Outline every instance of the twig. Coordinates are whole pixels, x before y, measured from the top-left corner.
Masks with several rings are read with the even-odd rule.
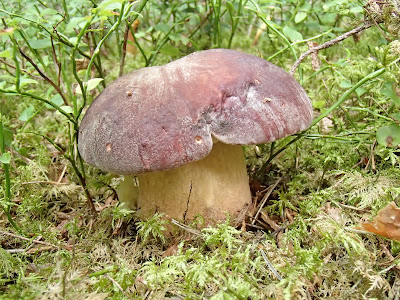
[[[369,160],[368,161],[367,166],[366,164],[365,169],[366,171],[371,163],[371,168],[372,172],[375,172],[376,170],[375,160],[374,151],[375,146],[376,146],[377,141],[376,138],[370,148],[371,150],[371,155]]]
[[[30,254],[36,254],[40,252],[51,250],[55,251],[54,250],[56,249],[52,246],[46,246],[48,247],[32,248],[26,249],[25,253]]]
[[[103,275],[108,278],[121,292],[125,297],[130,298],[127,294],[123,289],[119,283],[117,281],[107,274]]]
[[[174,219],[172,219],[171,223],[172,223],[177,226],[189,232],[190,233],[194,234],[199,236],[201,234],[199,230],[198,230],[191,228],[188,226],[179,222]]]
[[[65,165],[60,175],[59,174],[59,179],[58,177],[57,183],[61,183],[61,181],[64,177],[65,173],[67,169],[67,166]]]
[[[195,35],[197,31],[201,28],[208,19],[213,12],[213,9],[212,6],[200,22],[198,26],[192,31],[188,37],[190,39]]]
[[[71,183],[56,182],[54,181],[31,181],[29,182],[22,182],[21,185],[36,184],[42,184],[59,185],[67,185]]]
[[[338,202],[334,202],[338,204],[337,205],[343,208],[345,208],[361,212],[365,212],[368,211],[368,210],[364,208],[360,208],[348,205],[343,204]]]
[[[259,213],[260,215],[261,210],[264,206],[265,204],[272,192],[276,187],[282,179],[283,178],[279,178],[273,185],[268,188],[268,191],[264,196],[261,203],[260,204],[256,214],[255,215],[253,219],[251,224],[254,225],[256,220],[257,220]]]
[[[48,82],[53,86],[62,98],[65,105],[68,106],[68,103],[64,95],[59,86],[52,81],[49,77],[44,74],[33,60],[27,55],[23,52],[21,48],[18,47],[19,51],[23,57],[31,63],[31,64],[38,72],[43,79]]]
[[[11,254],[18,253],[22,253],[26,251],[26,249],[2,249],[5,251]]]
[[[17,235],[7,232],[0,231],[0,234],[8,236],[19,239],[32,242],[32,243],[44,245],[54,247],[52,248],[57,248],[59,247],[50,243],[40,241],[36,240],[34,240]]]
[[[272,226],[270,226],[265,222],[260,219],[261,218],[254,219],[254,217],[249,216],[249,218],[256,221],[261,225],[263,226],[262,229],[263,230],[267,230]],[[251,224],[247,224],[249,225],[253,225],[253,227],[257,225]]]
[[[62,69],[61,62],[58,60],[54,44],[53,37],[52,35],[51,37],[51,42],[52,48],[53,58],[57,72],[58,80],[57,84],[60,88],[61,82],[61,67]],[[56,29],[60,23],[64,21],[65,17],[65,13],[63,17],[53,28],[53,33],[55,33],[60,40],[60,37]]]
[[[24,156],[17,151],[15,150],[11,147],[6,146],[5,148],[9,151],[14,155],[16,155],[26,162],[28,164],[29,164],[33,161],[32,160]]]
[[[269,268],[277,278],[280,282],[282,279],[282,278],[273,266],[272,264],[267,257],[264,251],[261,249],[260,251],[266,263]]]
[[[124,35],[122,50],[120,62],[119,73],[120,78],[123,74],[124,62],[125,64],[126,51],[128,38],[130,27],[129,23],[128,25],[127,23],[126,28]]]
[[[21,71],[25,73],[31,77],[36,80],[40,80],[43,79],[39,76],[33,74],[24,69],[20,69]],[[15,69],[17,68],[13,65],[0,58],[0,62],[3,63],[13,69]]]
[[[257,225],[254,225],[250,223],[247,223],[244,225],[248,226],[261,230],[265,230],[265,228]]]
[[[307,51],[300,56],[297,60],[292,67],[289,74],[293,75],[296,69],[300,64],[307,56],[311,54],[330,47],[355,34],[365,30],[373,26],[375,24],[371,23],[364,23],[363,25],[356,28],[347,32],[344,34],[334,39],[312,48]]]

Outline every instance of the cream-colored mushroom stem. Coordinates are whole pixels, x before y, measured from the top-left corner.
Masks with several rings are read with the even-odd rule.
[[[198,215],[203,216],[207,224],[225,220],[228,212],[234,221],[242,221],[245,213],[251,205],[251,197],[243,150],[241,146],[235,145],[229,145],[219,142],[214,145],[210,154],[202,160],[189,163],[181,167],[169,170],[138,175],[139,183],[139,192],[137,204],[137,211],[140,216],[147,217],[152,215],[156,212],[165,213],[167,218],[172,218],[182,221],[192,220]]]

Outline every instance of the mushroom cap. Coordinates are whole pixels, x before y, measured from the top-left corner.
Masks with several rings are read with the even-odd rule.
[[[78,143],[79,151],[85,161],[105,171],[120,174],[133,174],[170,169],[206,157],[210,152],[213,146],[212,136],[226,144],[257,144],[270,142],[307,129],[312,121],[312,108],[311,103],[304,90],[292,76],[273,64],[258,57],[233,50],[223,49],[214,49],[194,53],[165,65],[139,69],[119,78],[110,84],[93,102],[87,111],[80,125]]]

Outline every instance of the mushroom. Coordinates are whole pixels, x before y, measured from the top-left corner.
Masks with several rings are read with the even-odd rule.
[[[197,52],[162,66],[149,67],[137,70],[119,78],[112,83],[96,98],[87,111],[80,125],[78,144],[79,150],[84,160],[99,169],[117,174],[126,175],[120,189],[120,198],[131,206],[137,197],[136,209],[139,216],[149,216],[156,212],[163,212],[168,217],[183,221],[192,220],[198,215],[202,215],[207,223],[225,220],[228,214],[238,221],[243,220],[245,213],[251,206],[251,198],[243,150],[241,145],[268,143],[307,129],[312,121],[312,106],[304,90],[294,78],[278,67],[258,57],[233,50],[223,49],[214,49]],[[139,179],[139,190],[136,196],[134,190],[133,175]]]

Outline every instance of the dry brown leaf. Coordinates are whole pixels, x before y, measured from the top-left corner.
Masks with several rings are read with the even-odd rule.
[[[373,219],[371,223],[366,223],[360,225],[361,229],[395,240],[400,241],[400,209],[394,202],[390,202],[390,203],[378,212],[377,216]]]
[[[266,222],[274,231],[279,230],[280,227],[279,227],[275,221],[270,218],[266,212],[262,211],[261,212],[261,216],[265,223]]]

